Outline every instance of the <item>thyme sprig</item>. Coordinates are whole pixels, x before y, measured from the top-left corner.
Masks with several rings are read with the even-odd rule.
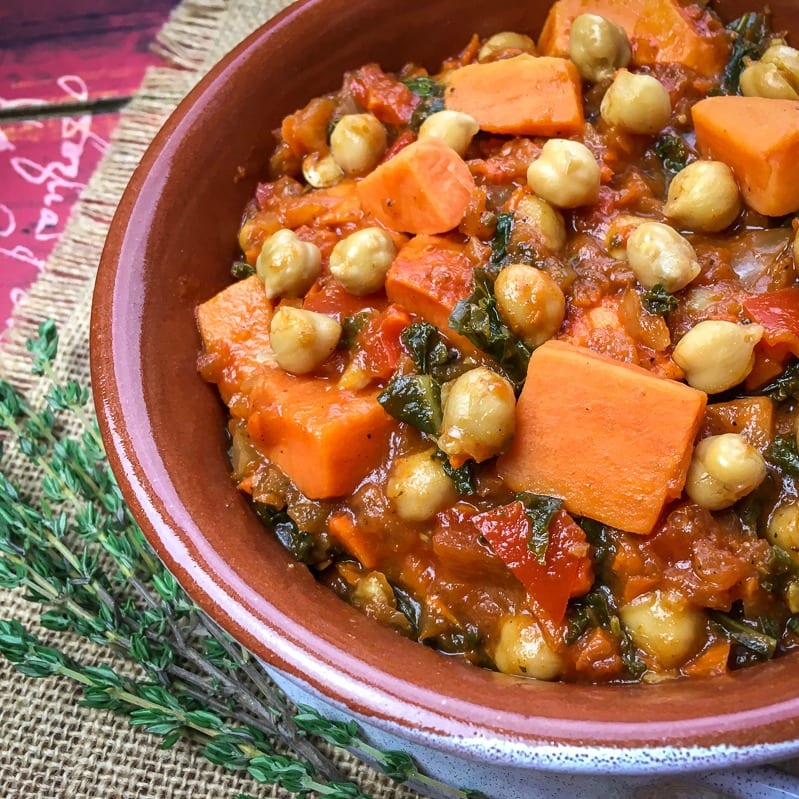
[[[34,373],[49,385],[41,407],[35,409],[12,384],[0,380],[0,458],[5,444],[30,461],[41,478],[41,491],[29,496],[0,471],[0,588],[23,590],[25,598],[42,606],[39,620],[44,630],[81,636],[102,647],[104,662],[87,664],[44,642],[17,621],[0,621],[0,652],[19,672],[32,678],[66,677],[83,688],[80,704],[125,715],[131,724],[161,739],[161,748],[169,748],[181,740],[196,742],[202,755],[214,764],[246,773],[257,783],[271,783],[300,795],[313,794],[334,799],[360,799],[366,796],[358,785],[344,778],[320,744],[322,740],[349,751],[383,770],[390,778],[457,799],[473,799],[477,792],[449,787],[422,774],[406,752],[382,752],[365,741],[356,723],[327,720],[310,707],[294,708],[255,658],[198,609],[156,557],[128,509],[106,461],[99,430],[89,404],[89,391],[74,381],[59,381],[54,368],[59,343],[55,325],[47,320],[28,344]]]

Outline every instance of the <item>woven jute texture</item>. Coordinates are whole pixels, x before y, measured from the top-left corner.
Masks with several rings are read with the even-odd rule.
[[[135,99],[127,107],[107,153],[73,213],[65,233],[40,278],[15,309],[12,326],[0,341],[0,377],[22,389],[34,406],[45,390],[30,373],[30,359],[24,343],[46,317],[55,319],[61,337],[56,372],[89,385],[88,332],[93,282],[107,230],[124,188],[151,139],[181,99],[213,64],[257,27],[290,3],[286,0],[185,0],[175,11],[156,43],[169,67],[151,69]],[[291,796],[287,793],[210,765],[189,745],[180,744],[168,751],[159,751],[157,740],[110,713],[78,707],[79,688],[65,679],[36,680],[22,677],[3,658],[0,662],[0,797],[7,799],[136,797],[142,799],[211,799],[246,792],[254,796]],[[25,600],[18,592],[0,590],[0,618],[20,620],[24,625],[85,663],[106,661],[108,653],[95,651],[86,643],[40,629],[36,623],[40,607]],[[377,799],[404,799],[413,795],[341,751],[333,756],[343,775],[357,780],[363,790]],[[42,478],[12,446],[7,446],[0,462],[3,473],[28,495],[38,495]]]

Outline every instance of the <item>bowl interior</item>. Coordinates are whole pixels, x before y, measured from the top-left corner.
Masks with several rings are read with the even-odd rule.
[[[541,742],[597,747],[742,746],[799,739],[799,684],[794,656],[721,678],[627,687],[561,685],[518,679],[464,666],[374,624],[321,587],[267,534],[229,477],[224,428],[227,416],[214,387],[203,382],[194,369],[200,344],[194,321],[194,307],[228,284],[241,212],[263,170],[282,116],[321,93],[338,87],[343,71],[376,60],[388,71],[412,60],[436,70],[443,56],[459,51],[473,33],[487,34],[501,30],[539,32],[548,4],[525,0],[358,0],[306,0],[295,5],[233,52],[202,82],[167,123],[137,171],[115,217],[98,276],[92,322],[92,358],[95,398],[109,457],[129,503],[153,545],[194,599],[252,651],[336,701],[377,721],[465,740],[495,741],[521,748],[531,759]],[[772,2],[776,27],[790,29],[799,14],[796,2]],[[748,3],[729,0],[716,5],[728,20],[749,7]],[[559,768],[557,757],[542,765]]]

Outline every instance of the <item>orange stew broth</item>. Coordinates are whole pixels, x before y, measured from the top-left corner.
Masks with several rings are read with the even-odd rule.
[[[483,667],[565,681],[602,682],[718,674],[795,648],[794,615],[799,609],[798,552],[774,546],[766,531],[775,511],[797,503],[797,476],[771,455],[775,440],[791,445],[795,438],[795,399],[765,389],[796,360],[798,323],[792,220],[767,218],[746,207],[730,227],[714,235],[682,231],[694,247],[702,271],[689,285],[673,294],[672,308],[660,313],[647,310],[646,293],[624,257],[628,217],[667,222],[662,209],[674,171],[663,164],[662,146],[671,136],[682,142],[689,162],[699,158],[691,125],[691,105],[718,90],[720,75],[704,76],[678,63],[656,63],[629,68],[655,76],[668,90],[673,108],[668,124],[657,135],[633,135],[603,123],[598,106],[609,82],[583,83],[584,127],[572,138],[586,143],[602,168],[597,202],[562,212],[568,233],[564,247],[547,252],[533,223],[515,211],[530,192],[525,173],[547,138],[478,132],[463,157],[476,184],[459,226],[437,237],[464,260],[467,274],[441,274],[453,304],[471,294],[471,269],[526,262],[550,274],[566,297],[566,318],[554,337],[618,361],[634,364],[663,379],[684,382],[683,372],[671,357],[675,344],[699,321],[716,318],[744,325],[758,320],[767,328],[746,381],[721,395],[711,395],[697,437],[737,432],[764,454],[768,473],[761,485],[729,508],[711,512],[682,495],[667,502],[651,534],[629,533],[567,511],[569,497],[547,517],[548,548],[542,562],[528,555],[533,526],[522,502],[497,474],[495,458],[468,464],[473,485],[424,522],[402,520],[386,488],[398,459],[436,447],[436,436],[389,418],[379,465],[369,470],[348,495],[311,499],[298,490],[296,475],[269,460],[254,418],[283,410],[264,386],[280,374],[290,416],[313,393],[298,389],[312,381],[335,391],[343,376],[359,375],[359,385],[340,396],[345,406],[354,395],[373,403],[395,374],[419,372],[401,333],[423,319],[417,309],[391,304],[382,290],[364,297],[350,294],[333,278],[327,264],[334,244],[354,231],[379,224],[361,208],[355,189],[361,177],[343,177],[329,188],[313,188],[303,179],[302,164],[328,156],[330,129],[345,114],[370,112],[381,122],[388,138],[383,163],[414,142],[425,101],[408,86],[426,71],[413,63],[390,75],[373,63],[346,74],[339,91],[316,99],[284,119],[271,160],[272,179],[259,185],[243,219],[239,237],[243,261],[254,267],[264,241],[284,227],[321,250],[322,272],[304,297],[267,300],[261,291],[238,306],[242,317],[226,322],[234,332],[215,339],[200,319],[205,347],[199,366],[205,379],[218,383],[231,412],[233,477],[284,542],[331,589],[365,614],[409,637]],[[344,336],[334,353],[309,375],[290,376],[270,361],[268,320],[282,303],[331,315],[344,326]],[[672,657],[647,643],[646,633],[624,624],[620,609],[642,596],[667,597],[677,621],[655,602],[649,624],[691,638]],[[448,378],[481,364],[502,373],[496,361],[437,320],[451,359]],[[433,77],[440,83],[451,69],[477,62],[482,41],[476,36]],[[770,325],[768,312],[755,321],[744,304],[755,295],[768,310],[772,295],[780,322]],[[523,642],[532,652],[543,646],[554,666],[527,668]],[[731,40],[703,10],[702,25],[728,52]],[[505,249],[497,261],[497,220],[511,221]],[[315,446],[312,437],[300,469],[315,470]],[[256,363],[243,364],[253,340],[263,351]],[[408,231],[389,231],[398,249],[413,237]],[[495,52],[491,59],[512,58],[519,50]],[[510,567],[525,559],[524,580]],[[451,468],[462,466],[463,458],[451,458]],[[342,456],[351,442],[341,437]]]

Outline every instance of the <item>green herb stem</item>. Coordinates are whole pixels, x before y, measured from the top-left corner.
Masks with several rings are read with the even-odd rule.
[[[214,764],[247,772],[256,783],[274,783],[289,791],[341,799],[367,799],[354,782],[347,782],[313,738],[321,738],[376,763],[393,779],[427,785],[440,795],[463,799],[475,795],[467,790],[456,790],[420,773],[412,759],[403,752],[381,752],[364,740],[354,722],[333,722],[308,709],[294,710],[255,659],[192,603],[172,575],[161,565],[124,502],[106,462],[96,423],[87,412],[88,391],[73,382],[58,384],[53,364],[59,341],[52,321],[39,327],[39,337],[28,342],[34,373],[51,382],[44,410],[36,412],[10,383],[0,381],[0,429],[43,476],[41,497],[26,497],[0,472],[0,587],[26,590],[27,598],[42,605],[41,624],[50,631],[84,637],[138,668],[141,678],[121,677],[110,665],[88,666],[39,641],[18,622],[0,620],[0,651],[21,673],[31,677],[63,676],[83,687],[83,705],[126,715],[131,724],[161,738],[164,749],[182,739],[199,743],[201,754]],[[432,337],[424,335],[425,356],[429,364],[445,365],[451,358]],[[83,435],[68,437],[58,415],[73,416],[84,430]]]

